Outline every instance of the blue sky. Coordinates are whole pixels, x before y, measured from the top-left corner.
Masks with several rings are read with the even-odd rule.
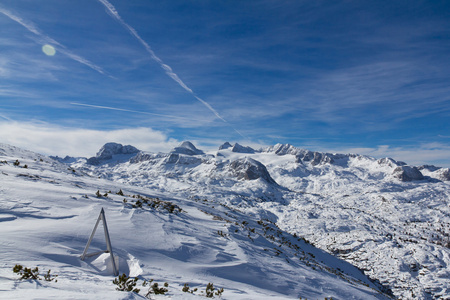
[[[181,1],[48,0],[44,1],[3,0],[0,5],[0,141],[48,154],[92,156],[105,142],[112,141],[134,145],[143,150],[164,152],[185,139],[206,150],[216,148],[225,141],[236,142],[255,147],[284,143],[312,150],[364,154],[379,157],[389,156],[414,164],[427,163],[450,167],[450,3],[446,1]],[[43,45],[56,53],[43,52]]]

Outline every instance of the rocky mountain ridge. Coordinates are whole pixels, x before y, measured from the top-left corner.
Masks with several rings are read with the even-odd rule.
[[[33,298],[46,299],[143,299],[142,294],[114,290],[112,256],[120,272],[133,277],[167,283],[168,293],[157,298],[188,299],[202,299],[206,295],[199,290],[213,283],[217,289],[224,287],[222,299],[324,299],[391,299],[390,289],[374,278],[370,279],[354,266],[312,245],[304,236],[285,231],[280,211],[295,200],[287,189],[275,183],[265,165],[250,157],[225,149],[219,158],[212,154],[192,154],[175,153],[145,154],[123,153],[122,147],[111,146],[110,158],[94,165],[88,163],[86,158],[81,158],[67,165],[45,156],[11,146],[0,144],[0,243],[2,247],[0,254],[0,283],[1,295],[9,299]],[[105,236],[100,225],[94,236],[85,260],[79,259],[101,210],[106,214],[113,251],[105,253]],[[15,264],[51,271],[58,281],[48,282],[44,280],[21,280],[12,271]],[[130,155],[135,162],[124,159]],[[149,289],[139,285],[140,290]]]
[[[428,180],[432,179],[444,181],[450,181],[450,172],[448,168],[443,168],[430,165],[416,166],[407,165],[405,162],[397,161],[391,158],[386,158],[376,159],[366,156],[354,154],[343,154],[327,153],[311,151],[295,147],[289,144],[279,144],[257,150],[236,143],[233,145],[227,142],[220,146],[218,151],[214,154],[205,154],[205,152],[196,148],[191,142],[185,141],[168,153],[150,153],[141,151],[130,145],[123,146],[117,143],[107,143],[100,149],[96,156],[87,159],[87,164],[96,165],[103,163],[109,164],[128,161],[134,163],[146,161],[152,161],[164,157],[166,163],[172,163],[187,164],[195,162],[207,162],[213,157],[222,156],[221,151],[226,150],[236,153],[246,154],[267,153],[273,153],[279,156],[292,155],[295,157],[295,163],[303,165],[308,168],[326,165],[335,165],[344,168],[351,168],[352,165],[351,160],[365,160],[371,163],[375,161],[381,168],[386,167],[384,177],[392,176],[402,181],[407,181]],[[56,157],[60,162],[73,163],[75,159],[68,157],[63,159]],[[122,156],[120,160],[113,160],[113,157]]]
[[[281,144],[259,149],[254,149],[236,144],[225,143],[215,152],[206,153],[185,142],[168,153],[153,153],[139,152],[127,162],[90,166],[84,163],[71,164],[85,172],[119,182],[155,188],[186,197],[203,197],[240,209],[244,208],[261,216],[270,215],[279,226],[290,233],[305,237],[315,245],[348,261],[362,269],[370,276],[393,290],[395,295],[407,299],[433,299],[450,293],[450,287],[443,278],[450,274],[446,266],[450,263],[449,241],[450,221],[449,169],[432,166],[414,166],[389,158],[377,159],[359,154],[340,154],[316,152]]]
[[[225,143],[216,151],[207,153],[198,149],[190,143],[186,142],[168,153],[151,153],[140,151],[124,162],[105,161],[100,165],[90,165],[83,159],[69,165],[92,176],[100,177],[116,182],[142,186],[184,197],[199,199],[211,199],[216,203],[244,211],[258,218],[272,220],[283,230],[304,238],[316,246],[349,262],[361,269],[369,276],[393,291],[396,297],[406,299],[437,299],[450,297],[450,286],[445,278],[450,277],[450,236],[450,181],[448,169],[434,166],[414,166],[389,158],[378,159],[358,154],[340,154],[316,152],[281,144],[259,149],[254,149],[236,144]]]

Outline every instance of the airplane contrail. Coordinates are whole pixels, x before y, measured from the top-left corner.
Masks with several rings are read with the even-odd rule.
[[[171,115],[160,114],[133,110],[118,108],[106,106],[102,106],[86,104],[74,102],[71,103],[71,105],[81,106],[95,108],[112,110],[128,112],[135,113],[150,115],[158,116],[162,117],[171,118],[181,119],[184,120],[195,121],[195,119],[177,116]]]
[[[186,85],[173,70],[170,66],[166,64],[156,55],[147,42],[142,39],[135,29],[125,22],[118,13],[115,7],[111,3],[106,0],[97,0],[106,7],[107,13],[117,21],[135,37],[144,47],[149,54],[151,58],[159,64],[166,74],[182,87],[182,88],[188,92],[206,107],[218,118],[229,125],[236,132],[244,138],[248,139],[238,131],[229,123],[208,103],[196,95],[191,88]]]
[[[8,121],[12,122],[13,120],[1,114],[0,113],[0,117]]]
[[[49,44],[56,45],[58,49],[58,51],[65,55],[71,59],[85,65],[103,75],[107,76],[112,77],[105,72],[102,68],[98,66],[86,59],[69,51],[66,47],[50,37],[40,32],[38,28],[33,24],[24,20],[18,16],[7,10],[1,7],[0,8],[0,12],[12,20],[18,23],[32,33],[41,38],[44,42]]]

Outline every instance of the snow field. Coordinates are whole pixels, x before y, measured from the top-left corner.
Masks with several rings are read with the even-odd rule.
[[[143,299],[142,295],[115,291],[109,254],[103,254],[81,261],[79,258],[96,221],[101,208],[105,209],[113,250],[118,259],[121,272],[169,284],[168,295],[152,296],[156,299],[198,299],[203,297],[180,292],[184,283],[203,289],[209,281],[217,287],[224,287],[223,299],[296,299],[300,296],[309,298],[358,299],[386,299],[359,271],[347,264],[277,229],[276,225],[265,220],[264,226],[273,231],[274,240],[267,238],[262,226],[252,216],[260,215],[260,209],[243,212],[210,199],[196,200],[152,187],[137,186],[97,178],[79,171],[73,172],[63,165],[46,158],[12,148],[0,158],[9,162],[0,166],[0,246],[0,299]],[[58,282],[34,281],[20,281],[11,269],[16,263],[29,267],[39,266],[41,274],[50,269],[52,274],[56,274]],[[132,208],[136,200],[132,195],[142,195],[148,198],[171,202],[182,208],[183,212],[175,214],[160,208]],[[89,252],[106,249],[102,226],[99,225]],[[16,167],[11,164],[15,159],[19,159],[22,166]],[[111,191],[108,196],[96,197],[97,189],[103,194]],[[337,275],[337,267],[350,274]],[[287,242],[297,245],[298,249],[287,246]],[[255,182],[253,189],[260,190],[261,186]],[[124,196],[115,195],[122,188]],[[183,185],[173,189],[185,191]],[[235,188],[244,190],[243,186]]]

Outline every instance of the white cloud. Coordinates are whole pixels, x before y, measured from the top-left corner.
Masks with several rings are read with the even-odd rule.
[[[59,51],[71,59],[85,65],[101,74],[106,75],[110,77],[102,68],[98,66],[86,59],[66,49],[66,47],[50,37],[42,33],[35,25],[30,22],[25,20],[9,11],[1,7],[0,8],[0,13],[1,13],[21,25],[29,31],[34,34],[42,40],[40,43],[43,44],[50,44],[54,47]]]
[[[108,130],[97,130],[61,127],[46,123],[26,123],[13,121],[0,114],[5,120],[0,120],[0,142],[48,155],[53,155],[66,156],[64,155],[91,157],[107,142],[114,142],[133,145],[141,150],[155,152],[167,152],[174,147],[179,145],[180,141],[168,137],[165,133],[144,127],[128,129]],[[434,164],[441,167],[450,167],[450,145],[439,143],[424,143],[414,147],[394,147],[387,145],[381,145],[374,147],[346,148],[340,147],[332,149],[315,144],[315,146],[302,146],[310,150],[339,153],[354,153],[378,158],[389,157],[413,165]],[[190,140],[203,150],[215,150],[224,140],[194,138]],[[260,148],[264,143],[244,141],[238,141],[245,146],[249,145],[256,149]]]
[[[107,131],[61,127],[50,124],[25,123],[0,121],[0,142],[12,145],[47,155],[56,155],[63,156],[67,155],[88,157],[93,156],[106,142],[117,142],[123,144],[129,144],[134,146],[141,150],[154,152],[163,151],[167,151],[180,143],[176,140],[168,138],[164,133],[148,128],[139,128],[111,130]]]
[[[450,145],[439,143],[424,143],[417,146],[405,147],[392,147],[388,145],[382,145],[372,148],[353,148],[343,149],[336,152],[354,153],[371,156],[377,158],[390,157],[396,160],[403,161],[411,165],[434,164],[441,167],[450,167]]]

